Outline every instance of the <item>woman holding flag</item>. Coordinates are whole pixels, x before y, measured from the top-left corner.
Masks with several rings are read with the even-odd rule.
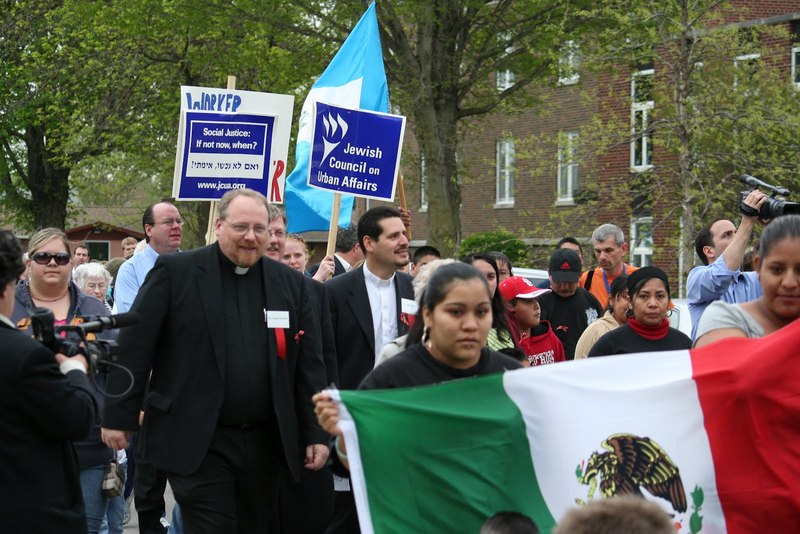
[[[519,362],[486,347],[486,341],[492,326],[492,300],[488,284],[482,273],[472,266],[462,263],[452,263],[439,268],[431,278],[421,297],[421,305],[407,343],[407,349],[379,366],[364,378],[358,389],[385,389],[427,385],[457,379],[490,374],[521,368]],[[323,429],[336,437],[336,450],[339,461],[347,467],[346,449],[341,429],[337,426],[340,411],[328,392],[321,392],[314,396],[315,410],[319,422]]]

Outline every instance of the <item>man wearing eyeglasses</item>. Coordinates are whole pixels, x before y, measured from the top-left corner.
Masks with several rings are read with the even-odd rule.
[[[147,207],[141,219],[147,245],[142,253],[134,255],[120,267],[115,284],[114,297],[115,304],[113,313],[123,313],[129,310],[146,276],[153,266],[159,255],[176,252],[181,244],[183,223],[178,210],[174,205],[168,202],[160,202]]]
[[[321,355],[320,330],[303,276],[286,266],[263,257],[269,233],[267,202],[263,195],[249,189],[235,189],[222,196],[215,228],[217,243],[187,252],[159,256],[131,309],[142,317],[139,323],[119,332],[119,364],[130,370],[134,378],[131,391],[123,396],[108,399],[103,421],[103,440],[114,449],[126,447],[130,433],[137,428],[139,406],[146,405],[140,436],[145,459],[166,472],[181,511],[186,531],[196,534],[263,533],[277,500],[278,484],[284,470],[297,479],[302,469],[320,470],[328,458],[327,438],[316,422],[310,396],[325,386],[325,373]],[[108,376],[108,390],[122,393],[130,382],[125,373],[115,368]],[[150,392],[144,389],[150,375]]]
[[[283,255],[287,236],[286,230],[287,222],[285,214],[278,208],[270,204],[268,206],[269,210],[268,214],[270,222],[269,221],[267,241],[265,252],[266,256],[276,261],[280,262]]]
[[[113,313],[123,313],[129,311],[147,275],[154,265],[159,255],[177,252],[181,244],[183,221],[177,208],[169,202],[160,202],[146,207],[142,219],[142,224],[147,245],[142,252],[131,257],[119,269],[114,290],[114,304]],[[166,485],[166,474],[160,472],[152,466],[136,458],[131,447],[128,451],[128,478],[134,481],[134,491],[141,532],[161,533],[166,531],[161,520],[165,510],[165,502],[163,496]],[[129,517],[130,499],[126,498],[126,517]],[[126,497],[130,495],[131,485],[127,484]]]

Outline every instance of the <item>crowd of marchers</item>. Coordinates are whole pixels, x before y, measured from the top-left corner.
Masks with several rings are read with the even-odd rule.
[[[0,532],[122,533],[133,502],[142,533],[359,533],[346,443],[339,425],[339,409],[325,389],[397,389],[510,371],[524,366],[561,365],[568,360],[693,348],[730,337],[765,337],[800,317],[800,215],[784,215],[767,222],[754,215],[766,200],[757,188],[744,198],[739,228],[725,218],[708,222],[694,243],[700,261],[685,280],[692,322],[691,337],[670,326],[670,277],[657,267],[625,263],[628,251],[623,231],[611,222],[596,227],[588,244],[569,236],[560,239],[548,262],[548,281],[538,285],[521,276],[503,253],[489,251],[444,259],[433,246],[409,249],[409,212],[388,205],[367,210],[352,226],[338,229],[334,254],[309,267],[309,251],[302,235],[288,234],[286,215],[259,193],[244,188],[227,192],[219,202],[214,244],[182,251],[183,221],[177,207],[168,201],[149,205],[142,214],[144,239],[123,241],[123,259],[93,263],[85,246],[74,247],[60,229],[39,229],[29,240],[26,253],[10,232],[0,232],[0,501],[15,512],[0,516]],[[75,339],[82,318],[132,312],[136,324],[95,335],[117,345],[112,366],[87,352],[85,340]],[[501,514],[488,520],[483,532],[535,532],[527,518]],[[48,312],[57,343],[42,344],[41,312]],[[625,515],[651,517],[636,503],[610,506]],[[61,341],[84,341],[77,355],[65,355]],[[177,506],[166,516],[164,492],[169,483]],[[585,269],[585,246],[597,267]],[[759,239],[751,243],[755,226],[764,225]]]

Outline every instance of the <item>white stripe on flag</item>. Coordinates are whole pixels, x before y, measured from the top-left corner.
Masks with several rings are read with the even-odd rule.
[[[306,99],[302,108],[299,123],[297,142],[302,142],[311,143],[313,112],[313,106],[314,102],[318,102],[330,104],[353,109],[358,109],[360,97],[362,89],[363,77],[361,77],[339,86],[315,87],[311,89]]]
[[[338,426],[343,432],[346,445],[350,474],[350,482],[357,510],[361,534],[374,534],[367,494],[367,487],[361,459],[358,435],[354,420],[343,402],[338,389],[325,390],[337,404],[340,413]],[[333,449],[332,454],[338,454]]]
[[[692,512],[691,492],[698,485],[704,491],[703,516],[703,532],[724,531],[725,525],[715,483],[714,467],[692,370],[689,350],[606,357],[573,361],[504,374],[504,386],[508,395],[520,407],[526,426],[536,475],[546,503],[554,518],[558,519],[580,499],[587,500],[589,486],[580,483],[575,470],[594,453],[607,453],[601,444],[612,435],[623,433],[651,439],[659,444],[679,469],[688,505],[686,513],[678,514],[665,499],[652,497],[682,524],[681,532],[689,532],[689,518]],[[593,497],[602,497],[598,490]]]

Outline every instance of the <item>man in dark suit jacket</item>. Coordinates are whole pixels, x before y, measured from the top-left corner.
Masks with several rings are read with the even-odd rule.
[[[337,231],[334,259],[335,267],[332,277],[335,277],[351,270],[352,266],[364,259],[364,254],[360,247],[358,240],[357,227],[351,224],[349,227],[345,228],[340,227]],[[319,263],[312,265],[309,269],[309,273],[313,276],[319,268]]]
[[[274,507],[281,468],[286,468],[297,479],[303,462],[307,469],[320,469],[327,460],[326,438],[316,423],[310,396],[325,385],[320,336],[302,275],[263,256],[268,234],[267,202],[263,195],[250,190],[231,190],[221,199],[215,229],[218,240],[216,244],[180,254],[160,256],[147,277],[131,308],[142,316],[139,324],[120,333],[120,363],[134,374],[134,388],[123,397],[106,402],[104,440],[115,449],[125,446],[128,433],[137,428],[138,412],[144,401],[145,415],[139,436],[143,457],[167,473],[188,532],[201,533],[263,532]],[[109,375],[109,391],[121,392],[127,387],[123,372]],[[145,383],[152,370],[149,392],[145,398]]]
[[[340,389],[356,389],[364,377],[373,369],[376,356],[387,343],[408,331],[409,320],[416,312],[411,276],[398,271],[409,263],[408,240],[400,212],[394,207],[376,207],[364,213],[358,223],[359,244],[365,253],[366,260],[363,266],[326,282],[331,304],[331,316],[335,337]],[[337,497],[335,517],[327,533],[350,533],[359,531],[352,494],[347,479],[336,479]]]
[[[96,408],[86,375],[87,363],[83,356],[68,358],[62,355],[54,355],[40,343],[18,331],[10,321],[15,299],[15,283],[24,269],[21,246],[10,232],[3,230],[0,234],[0,344],[3,356],[0,360],[0,482],[0,532],[85,534],[87,528],[77,463],[71,441],[85,438],[94,424]]]

